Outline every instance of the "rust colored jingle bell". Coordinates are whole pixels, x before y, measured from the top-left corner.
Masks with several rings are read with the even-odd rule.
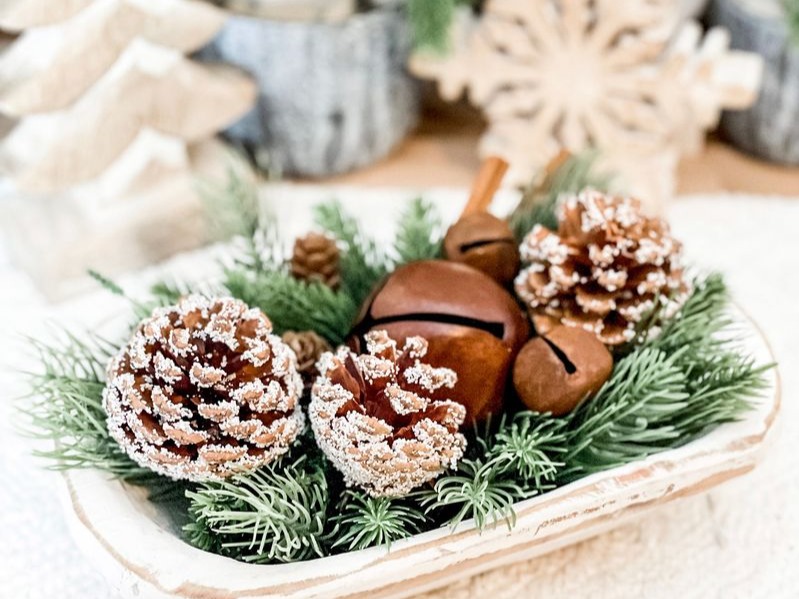
[[[467,265],[440,260],[417,262],[401,267],[388,277],[365,303],[348,343],[354,350],[362,353],[365,348],[364,335],[371,330],[384,330],[401,345],[407,337],[421,336],[428,340],[429,348],[425,361],[432,366],[449,368],[457,372],[458,380],[454,388],[437,391],[435,399],[452,399],[467,407],[468,420],[483,421],[490,413],[500,411],[513,359],[529,337],[529,325],[513,297],[490,277]]]
[[[519,272],[520,266],[519,250],[514,236],[507,222],[486,212],[479,212],[462,216],[448,231],[444,240],[445,256],[450,260],[467,264],[483,272],[504,286],[510,284]]]
[[[585,399],[598,391],[611,375],[613,367],[613,359],[607,348],[593,333],[573,327],[557,326],[543,336],[530,340],[518,354],[513,369],[514,386],[522,402],[531,410],[561,416],[570,412]]]

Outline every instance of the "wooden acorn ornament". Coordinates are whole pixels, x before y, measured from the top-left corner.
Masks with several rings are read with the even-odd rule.
[[[520,270],[520,257],[517,242],[507,222],[486,212],[508,168],[508,163],[499,158],[489,158],[483,165],[473,188],[471,196],[460,218],[449,229],[444,240],[444,252],[448,260],[467,264],[483,272],[504,286],[510,285]]]
[[[467,420],[479,421],[500,410],[513,359],[529,337],[529,324],[513,297],[495,281],[483,273],[467,265],[441,260],[413,262],[399,268],[387,278],[365,303],[350,338],[350,347],[362,354],[366,347],[365,337],[370,331],[384,330],[401,345],[408,337],[421,336],[428,341],[427,363],[436,368],[449,368],[456,372],[458,381],[454,388],[437,391],[434,399],[453,399],[467,408]]]
[[[557,416],[568,414],[584,400],[598,391],[611,375],[613,367],[613,359],[607,348],[593,333],[573,327],[557,326],[545,335],[530,340],[518,354],[513,369],[513,382],[520,399],[529,409],[543,413],[549,412]]]

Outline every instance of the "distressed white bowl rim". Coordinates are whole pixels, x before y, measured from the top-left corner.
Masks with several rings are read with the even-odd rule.
[[[511,531],[503,524],[480,533],[469,520],[454,530],[449,528],[435,530],[395,543],[390,550],[375,548],[298,563],[281,565],[249,565],[193,548],[179,538],[141,492],[92,469],[64,473],[64,502],[73,535],[88,557],[118,590],[127,596],[159,598],[176,597],[198,599],[266,598],[407,597],[503,565],[535,557],[605,531],[653,506],[704,491],[753,469],[772,433],[781,402],[779,374],[774,368],[768,374],[769,385],[755,409],[739,422],[727,424],[688,444],[612,470],[595,474],[540,496],[516,504],[517,523]],[[744,349],[761,364],[775,362],[772,351],[756,324],[736,308],[740,329],[746,333]]]

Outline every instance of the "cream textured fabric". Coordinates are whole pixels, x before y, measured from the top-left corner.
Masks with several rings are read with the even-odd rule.
[[[799,406],[799,201],[774,198],[729,197],[695,197],[678,200],[668,211],[676,236],[685,242],[687,261],[725,272],[739,304],[762,326],[782,365],[783,407],[780,432],[765,462],[753,473],[706,494],[666,506],[608,534],[533,561],[497,570],[425,596],[425,599],[591,598],[762,598],[775,599],[799,597]],[[41,471],[28,456],[29,443],[11,435],[9,399],[21,391],[19,376],[0,369],[0,575],[0,597],[19,599],[110,599],[115,597],[73,545],[63,522],[56,492],[59,487],[56,475]],[[21,365],[19,333],[42,331],[44,304],[25,277],[11,268],[0,250],[0,365]],[[98,313],[84,313],[77,303],[65,310],[75,322],[95,323]],[[385,211],[362,209],[367,218]]]

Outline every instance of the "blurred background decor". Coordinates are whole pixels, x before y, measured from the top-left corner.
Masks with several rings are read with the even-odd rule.
[[[734,47],[760,54],[765,60],[765,71],[759,99],[748,111],[725,113],[722,123],[723,133],[740,148],[757,156],[780,163],[799,164],[799,0],[714,0],[709,20],[730,30]]]
[[[255,86],[245,75],[230,67],[201,65],[184,56],[206,44],[224,24],[225,13],[208,4],[191,0],[160,0],[156,3],[135,0],[27,0],[6,5],[0,15],[0,27],[19,34],[0,57],[0,112],[16,122],[0,145],[0,169],[3,175],[4,207],[12,217],[4,218],[10,249],[52,296],[63,292],[63,282],[82,275],[88,265],[111,272],[143,265],[198,244],[203,240],[197,222],[200,211],[195,185],[197,178],[217,171],[224,158],[212,136],[248,111],[255,99]]]
[[[203,55],[205,59],[220,60],[240,66],[254,76],[258,84],[259,96],[256,108],[226,133],[249,149],[258,162],[282,174],[318,177],[345,172],[370,163],[388,154],[413,128],[418,119],[418,85],[407,71],[406,64],[411,49],[412,37],[402,2],[367,2],[357,6],[352,2],[308,0],[225,0],[222,5],[233,11],[225,26]]]
[[[710,0],[681,0],[681,17],[684,19],[693,19],[701,17],[705,10]]]
[[[577,152],[591,147],[600,149],[606,162],[621,174],[626,189],[643,197],[662,201],[673,195],[677,163],[681,155],[701,148],[706,132],[717,125],[722,108],[741,109],[755,101],[761,72],[761,61],[755,54],[729,51],[729,39],[725,31],[716,29],[703,36],[699,25],[692,21],[682,23],[684,4],[675,0],[660,0],[645,3],[638,0],[571,1],[551,0],[531,3],[524,0],[487,0],[479,18],[461,10],[451,31],[450,53],[417,52],[410,63],[414,74],[437,81],[443,98],[454,101],[467,91],[470,101],[481,108],[490,124],[480,143],[481,156],[501,155],[512,164],[510,181],[524,185],[561,149]]]

